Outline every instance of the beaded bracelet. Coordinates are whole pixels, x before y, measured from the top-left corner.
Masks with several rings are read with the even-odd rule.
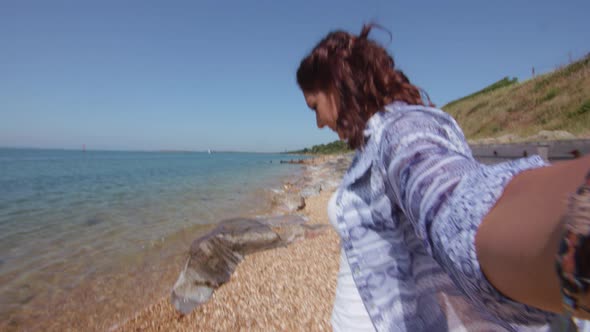
[[[570,197],[568,209],[565,219],[565,232],[560,244],[556,259],[556,269],[560,282],[563,305],[566,315],[571,316],[576,313],[585,313],[590,314],[590,308],[581,302],[581,298],[588,295],[590,288],[590,174],[589,172],[583,185],[579,187],[575,194]]]

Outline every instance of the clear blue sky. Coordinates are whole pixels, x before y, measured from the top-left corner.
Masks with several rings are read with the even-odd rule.
[[[590,52],[589,14],[590,1],[387,1],[383,0],[351,1],[93,1],[54,1],[0,0],[0,146],[79,149],[84,144],[90,149],[129,149],[152,150],[165,149],[263,151],[282,151],[333,141],[338,137],[327,129],[317,130],[313,113],[307,109],[295,80],[295,72],[302,57],[330,30],[343,29],[358,33],[363,22],[376,21],[392,32],[394,41],[387,44],[397,63],[413,82],[427,91],[438,106],[477,90],[505,76],[515,76],[522,80],[530,78],[532,65],[541,73]],[[389,42],[386,34],[375,30],[373,37],[382,42]]]

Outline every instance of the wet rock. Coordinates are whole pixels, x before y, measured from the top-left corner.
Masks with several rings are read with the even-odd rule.
[[[102,222],[102,219],[98,217],[94,216],[96,217],[91,217],[86,220],[85,223],[86,226],[93,226],[98,224]]]
[[[231,275],[244,256],[255,252],[285,246],[302,238],[315,236],[324,230],[324,225],[304,225],[305,220],[299,216],[279,216],[265,220],[239,218],[222,221],[214,229],[194,240],[190,248],[189,256],[171,292],[171,301],[178,311],[184,314],[190,313],[195,307],[208,301],[215,289],[230,280]]]

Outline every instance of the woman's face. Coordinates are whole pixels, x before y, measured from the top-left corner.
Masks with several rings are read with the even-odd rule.
[[[316,120],[318,128],[322,128],[327,126],[339,135],[340,139],[345,139],[337,129],[338,110],[337,106],[336,99],[333,93],[328,93],[321,91],[316,92],[303,92],[308,107],[316,113]]]

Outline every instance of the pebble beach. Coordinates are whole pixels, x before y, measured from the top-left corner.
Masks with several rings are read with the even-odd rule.
[[[334,297],[339,260],[339,240],[337,234],[330,229],[319,236],[294,243],[288,247],[270,250],[250,255],[239,265],[228,283],[221,286],[213,295],[209,302],[195,309],[191,314],[184,316],[178,314],[168,298],[164,298],[141,311],[133,318],[111,330],[118,331],[234,331],[242,330],[255,331],[283,330],[296,331],[319,331],[330,330],[330,316]],[[326,207],[331,193],[326,191],[308,199],[304,211],[312,223],[328,223]]]
[[[112,331],[234,331],[242,330],[253,331],[331,331],[330,318],[335,293],[337,272],[339,265],[339,237],[332,228],[328,227],[326,231],[316,237],[296,242],[287,247],[260,252],[247,256],[233,274],[230,281],[219,288],[207,303],[197,308],[189,315],[180,315],[166,297],[140,311],[132,318],[111,328]],[[305,197],[305,207],[299,212],[309,219],[309,224],[329,224],[327,213],[327,203],[335,188],[331,185],[329,189],[320,189],[318,193]],[[327,164],[336,158],[324,157],[308,163],[304,178],[312,182],[321,178],[325,180],[326,172],[336,176]]]

